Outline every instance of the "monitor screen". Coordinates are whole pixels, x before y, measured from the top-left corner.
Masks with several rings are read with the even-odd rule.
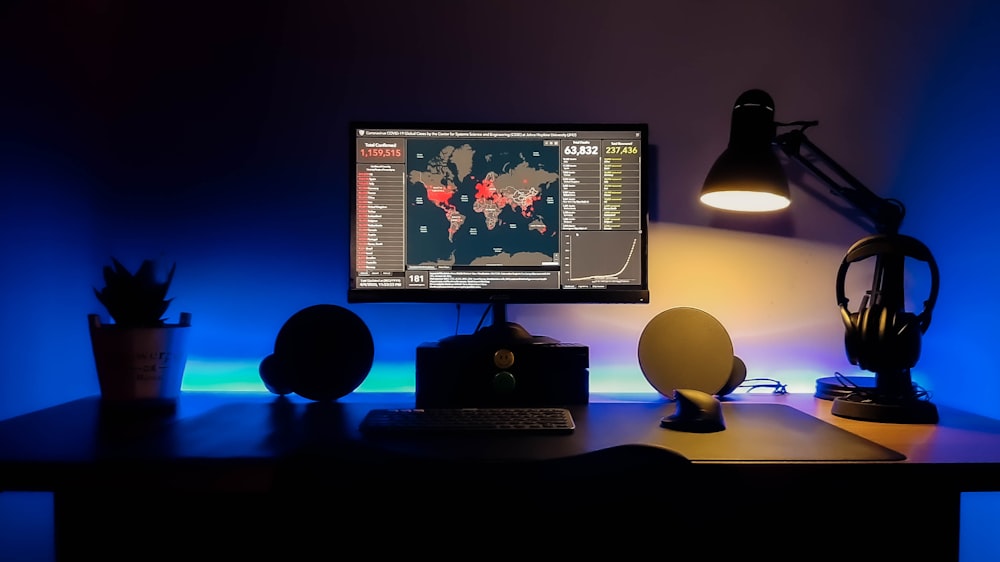
[[[350,129],[350,189],[351,197],[349,302],[552,303],[648,303],[647,258],[647,161],[648,127],[644,124],[515,124],[377,123],[352,123]]]

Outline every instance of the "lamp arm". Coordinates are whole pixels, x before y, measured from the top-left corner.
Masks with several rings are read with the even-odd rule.
[[[803,131],[805,127],[816,124],[816,122],[798,122],[804,127],[777,135],[773,141],[783,152],[806,168],[825,183],[837,195],[844,198],[854,207],[868,216],[878,233],[887,234],[897,234],[905,214],[905,208],[900,201],[880,197],[865,186],[807,138]],[[818,158],[847,184],[840,184],[802,153],[803,148],[812,155]],[[785,125],[780,122],[775,125]]]
[[[829,186],[833,192],[867,215],[879,234],[897,234],[905,213],[904,205],[897,200],[882,198],[870,190],[806,137],[803,130],[817,122],[799,122],[779,125],[800,125],[799,129],[777,135],[773,141],[790,157],[797,161]],[[880,255],[875,258],[872,287],[867,296],[868,306],[876,304],[892,310],[902,310],[904,306],[903,268],[904,264],[903,257],[896,255]],[[810,154],[836,173],[847,185],[841,185],[819,167],[813,160],[803,155],[803,147]]]

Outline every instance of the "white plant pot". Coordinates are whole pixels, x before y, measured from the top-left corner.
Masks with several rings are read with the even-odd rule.
[[[90,334],[102,401],[108,403],[127,405],[155,404],[168,406],[174,404],[179,396],[187,355],[187,342],[191,317],[190,313],[182,313],[178,324],[166,324],[160,327],[129,328],[111,324],[102,324],[97,314],[88,315]]]

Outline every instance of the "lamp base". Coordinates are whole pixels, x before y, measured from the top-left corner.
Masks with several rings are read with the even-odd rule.
[[[879,403],[877,396],[861,394],[833,398],[832,414],[842,417],[866,421],[889,423],[924,424],[936,424],[939,420],[937,407],[929,401],[916,398],[897,400],[887,400]]]

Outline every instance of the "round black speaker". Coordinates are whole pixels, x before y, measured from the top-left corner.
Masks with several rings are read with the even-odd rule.
[[[364,380],[372,367],[374,356],[374,342],[370,331],[361,318],[348,309],[333,304],[322,304],[308,307],[294,314],[286,321],[277,334],[273,353],[262,360],[259,369],[262,380],[270,392],[281,395],[294,393],[309,399],[319,401],[336,400],[355,390]]]

